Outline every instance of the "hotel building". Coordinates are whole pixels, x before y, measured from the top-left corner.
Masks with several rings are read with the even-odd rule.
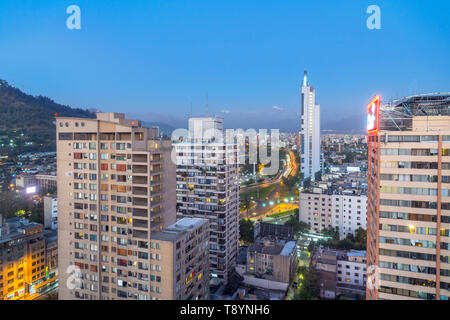
[[[368,279],[366,296],[368,300],[384,299],[391,300],[450,300],[450,111],[450,94],[429,94],[409,97],[391,102],[380,107],[380,98],[376,97],[368,106],[368,193],[367,274]]]

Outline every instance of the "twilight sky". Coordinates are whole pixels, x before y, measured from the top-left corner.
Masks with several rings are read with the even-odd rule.
[[[286,129],[296,125],[300,107],[300,85],[304,69],[308,69],[310,82],[317,90],[317,102],[321,105],[323,128],[337,123],[364,128],[364,107],[376,93],[387,99],[418,93],[450,91],[450,1],[374,0],[291,0],[134,0],[130,1],[116,0],[1,0],[0,5],[0,78],[33,95],[44,94],[59,103],[77,107],[148,115],[145,120],[158,120],[159,115],[185,120],[192,104],[193,115],[205,115],[206,93],[209,98],[209,112],[230,119],[226,126],[271,126]],[[66,8],[73,3],[81,8],[81,30],[69,30],[66,26]],[[373,4],[380,6],[382,30],[370,30],[366,27],[367,7]],[[249,119],[241,125],[238,120]]]

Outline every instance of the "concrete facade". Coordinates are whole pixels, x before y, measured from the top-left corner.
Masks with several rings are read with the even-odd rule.
[[[156,298],[150,290],[152,274],[149,245],[152,233],[159,231],[175,222],[176,218],[175,177],[175,166],[171,159],[171,141],[157,139],[157,130],[153,128],[143,128],[140,121],[125,119],[123,114],[111,113],[98,113],[96,119],[56,117],[57,139],[58,220],[58,234],[59,254],[58,259],[60,282],[59,299],[133,299],[148,300]],[[67,285],[70,276],[78,276],[79,284],[73,287]]]

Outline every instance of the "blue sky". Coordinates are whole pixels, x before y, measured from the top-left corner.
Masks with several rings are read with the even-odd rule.
[[[222,110],[233,112],[258,112],[276,106],[294,114],[300,111],[300,85],[304,68],[308,70],[311,84],[317,88],[317,102],[321,104],[323,122],[344,119],[354,114],[362,114],[366,103],[377,93],[386,99],[422,92],[450,91],[450,0],[425,1],[419,0],[362,1],[356,0],[285,1],[253,0],[204,1],[194,0],[78,0],[62,1],[2,0],[0,4],[0,77],[31,94],[44,94],[58,102],[76,107],[95,108],[108,111],[186,115],[192,102],[194,115],[204,114],[207,92],[211,112],[218,113]],[[81,30],[67,30],[66,25],[66,7],[76,3],[81,9]],[[366,8],[374,3],[381,8],[382,30],[368,30]]]

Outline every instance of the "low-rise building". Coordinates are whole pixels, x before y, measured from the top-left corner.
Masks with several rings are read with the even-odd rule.
[[[247,258],[246,273],[255,275],[261,278],[273,281],[285,283],[290,283],[296,271],[298,261],[297,258],[296,241],[292,241],[280,240],[274,237],[266,237],[258,239],[247,248]]]
[[[16,188],[21,189],[26,189],[27,187],[36,186],[37,183],[35,175],[27,174],[21,174],[17,176],[15,181],[16,187]]]
[[[52,190],[56,190],[57,186],[57,178],[56,174],[39,174],[35,175],[36,182],[40,191],[47,192]]]
[[[36,287],[44,280],[46,275],[45,270],[46,266],[45,261],[46,252],[45,239],[43,232],[43,225],[26,220],[22,218],[11,218],[4,221],[0,218],[0,300],[7,300],[28,299],[33,292],[29,290]]]
[[[348,297],[360,299],[364,300],[366,293],[366,251],[360,251],[352,250],[346,252],[338,257],[337,266],[337,282],[338,294]]]
[[[366,251],[346,250],[338,250],[319,247],[312,253],[311,265],[316,271],[318,275],[318,285],[320,290],[319,297],[325,299],[335,299],[341,296],[364,300],[366,288]]]

